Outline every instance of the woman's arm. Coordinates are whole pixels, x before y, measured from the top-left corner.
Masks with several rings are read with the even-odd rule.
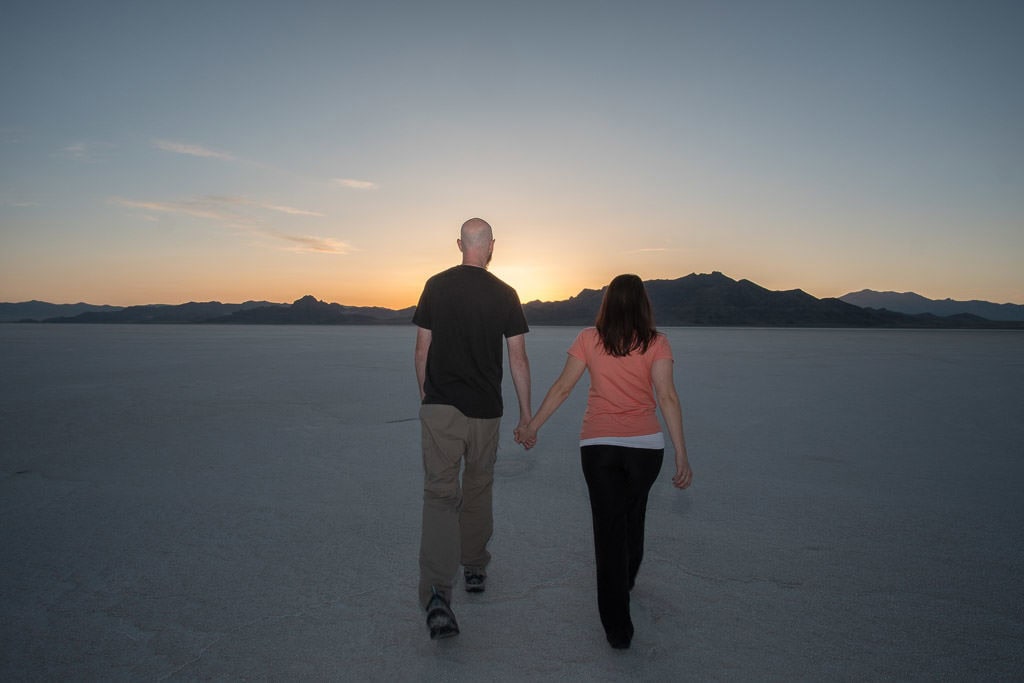
[[[673,360],[666,358],[654,360],[652,368],[652,379],[659,406],[670,436],[675,452],[676,472],[672,479],[673,483],[677,488],[684,489],[692,483],[692,471],[689,464],[684,435],[680,402],[674,385],[673,374]]]
[[[576,384],[586,369],[586,363],[570,354],[560,375],[554,382],[543,399],[541,406],[527,425],[516,430],[516,441],[529,450],[536,444],[538,431],[547,420],[568,397]]]

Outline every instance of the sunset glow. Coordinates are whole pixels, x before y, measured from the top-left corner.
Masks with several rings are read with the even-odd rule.
[[[0,117],[0,300],[124,305],[199,300],[289,302],[309,293],[328,302],[401,308],[414,305],[426,277],[459,261],[454,241],[462,220],[478,215],[492,223],[497,241],[492,270],[516,288],[523,300],[561,300],[629,271],[651,280],[717,271],[773,289],[801,289],[821,298],[864,289],[915,291],[925,296],[1024,303],[1024,88],[1024,4],[998,1],[975,6],[909,2],[889,7],[849,4],[632,3],[592,13],[570,3],[463,8],[457,5],[385,7],[313,2],[271,8],[227,3],[78,3],[52,13],[44,3],[12,7],[0,30],[0,86],[9,96]]]

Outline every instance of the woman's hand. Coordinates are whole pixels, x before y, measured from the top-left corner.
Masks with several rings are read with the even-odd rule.
[[[673,485],[680,489],[685,489],[689,487],[692,482],[693,475],[687,459],[685,457],[681,459],[677,458],[676,474],[672,478]]]
[[[521,444],[527,451],[536,445],[537,439],[537,430],[531,427],[529,423],[525,425],[521,425],[514,430],[514,435],[516,443]]]

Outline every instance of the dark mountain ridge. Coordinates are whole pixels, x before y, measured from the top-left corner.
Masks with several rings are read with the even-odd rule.
[[[907,315],[890,311],[865,309],[834,298],[818,299],[801,290],[775,291],[764,288],[748,280],[736,281],[717,271],[710,274],[693,274],[673,280],[652,280],[645,283],[654,311],[656,323],[661,326],[754,326],[783,327],[879,327],[902,328],[964,328],[1019,327],[1012,323],[996,323],[971,315],[941,317],[932,315]],[[603,297],[603,290],[586,290],[564,302],[529,302],[524,307],[528,320],[534,325],[592,325]]]
[[[213,302],[191,302],[179,305],[152,305],[134,306],[112,311],[88,311],[78,315],[43,319],[47,323],[194,324],[382,324],[407,323],[411,320],[412,308],[397,311],[379,307],[358,307],[328,304],[308,294],[291,304],[251,301],[240,304]]]
[[[64,323],[190,323],[206,322],[212,318],[227,316],[233,313],[265,306],[275,307],[284,305],[265,302],[248,301],[240,304],[225,304],[218,302],[193,302],[177,305],[166,305],[160,304],[132,306],[112,311],[89,311],[73,316],[65,316],[46,319],[41,322]]]
[[[323,302],[310,295],[306,295],[290,305],[271,305],[237,311],[220,317],[209,319],[202,322],[225,324],[290,324],[323,325],[354,324],[406,324],[410,322],[414,308],[395,310],[379,307],[357,307]]]
[[[929,299],[913,292],[905,292],[901,293],[889,291],[881,292],[867,289],[856,292],[851,292],[839,298],[845,302],[865,308],[884,309],[896,312],[914,315],[928,313],[941,316],[947,316],[961,314],[970,314],[994,321],[1024,321],[1024,305],[1008,303],[997,303],[976,300],[960,301],[948,298],[940,300]]]
[[[15,303],[0,303],[0,322],[38,321],[58,317],[72,317],[87,312],[114,312],[122,309],[122,307],[102,305],[95,305],[81,302],[72,304],[56,304],[35,300]]]
[[[818,299],[799,289],[780,291],[769,290],[748,280],[734,280],[717,271],[710,274],[692,274],[673,280],[650,280],[645,283],[654,308],[655,320],[659,326],[725,326],[909,328],[1024,329],[1024,321],[993,321],[971,314],[940,316],[928,313],[907,314],[885,309],[867,308],[835,298]],[[379,307],[362,307],[328,303],[307,295],[290,304],[251,301],[240,304],[225,304],[218,302],[192,302],[175,306],[167,305],[136,306],[111,310],[89,310],[76,315],[52,317],[42,321],[51,323],[238,324],[293,325],[410,324],[414,307],[396,310]],[[585,289],[567,300],[554,302],[530,301],[523,306],[530,325],[588,326],[594,323],[604,290]]]

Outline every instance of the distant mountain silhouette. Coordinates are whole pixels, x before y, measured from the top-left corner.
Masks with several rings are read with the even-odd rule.
[[[38,321],[61,316],[71,317],[87,312],[111,312],[121,310],[121,307],[100,305],[94,305],[86,303],[64,304],[54,304],[41,301],[33,300],[28,302],[10,303],[0,303],[0,322]]]
[[[225,316],[209,319],[204,322],[228,324],[309,324],[322,325],[353,324],[408,324],[411,320],[414,308],[396,310],[378,307],[360,307],[346,306],[335,303],[328,304],[308,294],[290,305],[270,305],[238,311]]]
[[[378,307],[356,307],[325,303],[308,294],[291,304],[250,301],[240,304],[226,304],[218,302],[189,303],[178,305],[153,305],[135,306],[113,311],[89,311],[73,316],[49,318],[42,321],[50,323],[132,323],[167,324],[171,323],[264,324],[382,324],[407,323],[411,321],[413,307],[397,311]]]
[[[839,298],[845,302],[865,308],[882,309],[909,314],[920,314],[929,313],[934,315],[945,316],[961,314],[970,314],[994,321],[1024,321],[1024,305],[1006,303],[1000,304],[980,300],[960,301],[951,299],[935,300],[927,298],[912,292],[899,293],[890,291],[881,292],[867,289],[856,292],[852,292]]]
[[[936,328],[941,327],[978,328],[1007,326],[969,315],[942,317],[931,315],[909,315],[888,311],[865,309],[834,298],[818,299],[800,290],[771,291],[747,280],[736,281],[717,271],[710,274],[693,274],[674,280],[654,280],[645,282],[657,324],[661,326],[744,326]],[[590,325],[594,322],[604,291],[585,290],[563,302],[529,302],[524,307],[529,323],[539,325]]]
[[[212,318],[225,316],[254,307],[273,306],[267,302],[250,301],[240,304],[225,304],[218,302],[193,302],[177,305],[145,305],[128,307],[113,311],[90,311],[77,315],[45,319],[44,322],[65,323],[193,323],[206,322]]]
[[[993,328],[1024,329],[1024,320],[993,321],[968,313],[940,316],[930,313],[910,314],[877,307],[865,307],[835,298],[818,299],[801,290],[771,291],[747,280],[736,281],[717,271],[710,274],[692,274],[673,280],[652,280],[645,283],[651,299],[657,326],[869,327],[888,328]],[[290,304],[251,301],[240,304],[225,304],[217,302],[138,306],[124,308],[94,307],[74,315],[63,315],[45,318],[42,322],[65,323],[192,323],[289,325],[410,324],[415,307],[396,310],[378,307],[358,307],[324,302],[308,294]],[[604,290],[585,289],[567,300],[554,302],[530,301],[523,306],[530,325],[557,325],[588,326],[594,323]],[[4,306],[22,306],[18,304],[0,304]]]

